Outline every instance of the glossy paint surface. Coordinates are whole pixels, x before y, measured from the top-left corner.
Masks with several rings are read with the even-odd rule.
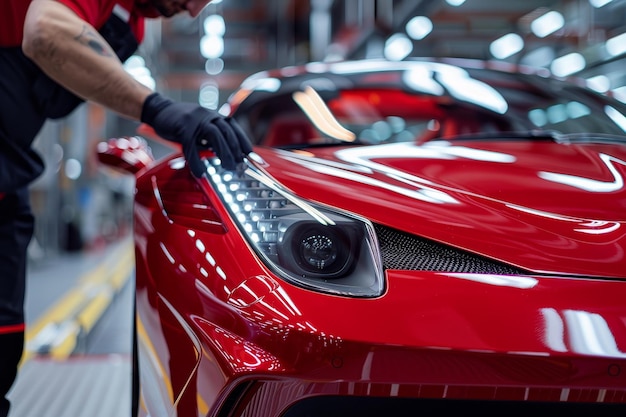
[[[573,403],[591,407],[593,415],[620,415],[626,405],[626,168],[626,146],[623,141],[590,135],[583,140],[563,140],[553,137],[500,137],[492,134],[484,138],[447,137],[443,140],[412,141],[375,145],[298,146],[294,148],[254,147],[253,165],[302,200],[343,210],[377,224],[515,267],[522,271],[515,275],[423,270],[385,269],[382,295],[358,298],[310,290],[290,282],[257,253],[209,180],[192,178],[182,157],[174,155],[135,172],[122,159],[117,166],[137,175],[135,214],[137,329],[142,396],[141,416],[283,416],[303,400],[360,398],[397,399],[480,400],[482,405],[504,400],[512,408],[537,402],[554,406]],[[363,75],[369,82],[386,83],[395,80],[394,75],[384,71]],[[234,98],[233,109],[248,109]],[[390,103],[398,112],[407,103]],[[605,404],[620,405],[618,409],[600,407]]]

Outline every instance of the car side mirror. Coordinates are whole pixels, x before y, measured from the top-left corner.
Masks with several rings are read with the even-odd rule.
[[[145,139],[137,136],[129,137],[112,138],[97,144],[97,156],[100,163],[122,173],[134,175],[141,170],[154,162],[154,158],[152,152]]]

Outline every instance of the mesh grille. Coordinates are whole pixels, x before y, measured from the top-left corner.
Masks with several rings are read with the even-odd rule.
[[[436,271],[441,272],[474,273],[512,275],[525,274],[526,271],[438,243],[421,238],[380,225],[375,225],[375,227],[383,258],[384,269]]]

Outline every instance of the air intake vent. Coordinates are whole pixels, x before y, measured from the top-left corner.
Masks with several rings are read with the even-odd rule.
[[[528,272],[517,268],[435,242],[408,234],[394,229],[379,225],[374,225],[380,245],[383,258],[383,265],[385,269],[434,271],[445,272],[512,275],[527,274]]]

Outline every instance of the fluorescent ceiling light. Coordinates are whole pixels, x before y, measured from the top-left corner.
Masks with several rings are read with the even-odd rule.
[[[564,77],[570,75],[579,71],[585,68],[586,62],[584,58],[581,54],[577,53],[570,53],[554,60],[550,68],[553,74],[560,77]]]
[[[213,14],[206,17],[203,23],[204,32],[208,35],[216,35],[223,36],[225,33],[225,22],[222,16],[217,14]]]
[[[613,94],[614,97],[622,102],[626,103],[626,86],[621,86],[612,90]]]
[[[601,93],[606,93],[610,88],[610,79],[605,75],[599,75],[587,79],[586,82],[587,86],[592,89]]]
[[[626,33],[622,33],[624,34],[619,35],[607,40],[605,45],[607,52],[613,56],[616,56],[626,52]]]
[[[223,37],[215,35],[204,35],[200,41],[200,50],[201,54],[204,58],[211,59],[219,58],[223,55],[224,51],[224,41]]]
[[[531,29],[533,33],[537,36],[541,38],[545,37],[555,32],[563,27],[564,23],[564,19],[562,14],[556,11],[551,11],[539,17],[531,22]]]
[[[406,23],[405,29],[407,33],[412,39],[419,40],[423,39],[425,37],[432,31],[433,27],[432,21],[428,18],[424,16],[415,16]]]
[[[495,58],[502,59],[506,58],[522,50],[524,46],[524,42],[522,38],[518,35],[514,33],[510,33],[499,38],[493,41],[490,46],[490,52]]]
[[[387,59],[394,61],[400,61],[407,57],[412,52],[413,48],[413,44],[411,40],[406,36],[402,34],[394,34],[386,41],[384,49],[384,54]]]
[[[521,59],[520,64],[537,67],[547,67],[551,64],[555,57],[554,49],[550,46],[544,46],[533,50],[529,52]]]
[[[611,2],[613,0],[589,0],[589,2],[593,7],[598,8],[602,7],[607,4]]]

